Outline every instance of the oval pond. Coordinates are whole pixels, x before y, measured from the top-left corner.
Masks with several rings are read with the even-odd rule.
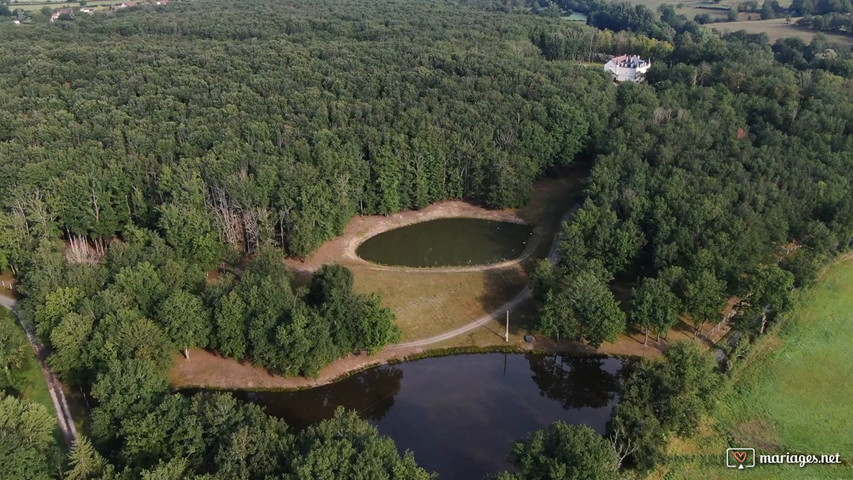
[[[302,429],[315,422],[331,417],[338,406],[354,410],[377,427],[380,433],[394,439],[399,449],[413,451],[417,462],[427,470],[437,472],[440,479],[481,479],[485,474],[511,469],[507,459],[514,442],[557,420],[587,425],[602,433],[617,401],[617,375],[624,361],[613,358],[573,358],[549,355],[489,353],[430,358],[371,369],[333,384],[308,390],[289,392],[234,392],[239,398],[261,405],[270,414],[285,419],[294,429]]]
[[[471,218],[447,218],[418,223],[383,232],[368,239],[358,247],[357,253],[361,258],[378,264],[417,267],[460,266],[491,264],[518,257],[527,246],[532,234],[530,226],[523,224]]]

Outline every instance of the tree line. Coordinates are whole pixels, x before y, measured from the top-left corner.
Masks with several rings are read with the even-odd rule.
[[[839,13],[834,12],[821,15],[807,15],[797,21],[797,25],[815,30],[827,32],[839,33],[848,35],[853,34],[853,17],[848,13]]]
[[[831,13],[849,13],[853,12],[853,4],[848,0],[793,0],[790,7],[792,11],[801,16],[814,15],[823,15]]]
[[[518,471],[487,476],[487,480],[568,480],[572,479],[613,480],[641,475],[666,460],[666,448],[670,438],[691,436],[696,433],[701,420],[714,406],[716,389],[721,381],[716,364],[710,354],[700,351],[695,343],[675,343],[660,361],[643,360],[627,365],[620,374],[621,401],[614,409],[603,435],[584,425],[568,425],[559,421],[532,434],[526,439],[516,443],[509,458]]]
[[[57,244],[45,244],[33,253],[33,261],[21,273],[19,291],[26,296],[21,302],[21,310],[51,352],[48,362],[68,383],[87,386],[118,363],[133,360],[145,360],[159,376],[171,362],[171,351],[180,350],[188,357],[190,348],[207,348],[237,360],[247,359],[270,370],[291,375],[316,375],[321,368],[338,357],[363,350],[373,352],[401,337],[390,310],[381,306],[379,296],[354,294],[352,272],[339,265],[327,265],[315,272],[308,287],[292,288],[292,277],[276,249],[264,248],[250,262],[239,280],[229,273],[208,282],[204,269],[183,259],[152,231],[135,230],[125,242],[111,244],[103,264],[69,263]]]
[[[353,294],[351,271],[339,265],[326,265],[315,273],[307,286],[295,289],[278,249],[263,247],[246,267],[240,279],[228,274],[208,280],[203,266],[183,258],[155,232],[132,228],[123,240],[109,243],[104,262],[69,262],[63,244],[43,242],[20,272],[21,313],[50,351],[46,362],[69,385],[90,386],[94,403],[87,435],[76,444],[67,461],[53,459],[52,443],[38,439],[40,429],[48,428],[50,440],[54,422],[44,408],[10,397],[0,400],[0,409],[32,410],[18,423],[0,413],[1,451],[9,455],[8,472],[26,472],[17,478],[103,479],[264,478],[273,473],[289,478],[349,478],[355,470],[386,478],[430,478],[415,464],[412,455],[399,456],[392,442],[352,414],[344,414],[297,435],[289,431],[285,424],[227,395],[200,394],[192,397],[170,393],[167,377],[175,349],[206,348],[290,375],[314,375],[330,361],[354,351],[375,351],[400,336],[392,315],[376,295]],[[9,337],[16,329],[4,329],[0,337],[0,365],[6,373],[20,363],[21,339]]]

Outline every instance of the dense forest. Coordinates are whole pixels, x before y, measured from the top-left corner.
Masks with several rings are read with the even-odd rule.
[[[304,255],[339,232],[354,214],[387,214],[444,199],[466,199],[491,207],[522,205],[535,178],[590,151],[614,109],[615,93],[604,73],[565,62],[543,62],[539,43],[544,38],[570,38],[577,56],[594,37],[594,30],[530,15],[513,16],[459,5],[403,2],[254,3],[198,2],[37,23],[1,32],[15,58],[3,57],[0,155],[6,167],[0,175],[0,261],[17,275],[21,315],[49,350],[48,363],[69,385],[87,387],[94,403],[88,428],[65,462],[53,458],[48,414],[4,387],[2,433],[3,475],[19,478],[304,478],[428,478],[428,474],[362,421],[348,413],[298,434],[260,411],[222,395],[185,396],[170,393],[166,377],[174,351],[202,347],[287,374],[312,375],[333,359],[359,350],[374,351],[400,337],[392,315],[375,295],[354,295],[351,272],[334,264],[317,271],[307,285],[295,289],[282,255]],[[611,37],[604,49],[617,51],[638,40],[631,33]],[[251,259],[212,275],[208,272],[223,261],[234,264],[247,253]],[[9,420],[24,411],[33,411],[20,422]]]
[[[99,246],[132,225],[158,230],[181,255],[212,265],[221,255],[220,241],[238,252],[254,252],[263,244],[279,245],[292,255],[301,256],[339,233],[354,214],[386,214],[450,198],[464,198],[492,207],[520,206],[527,200],[533,180],[549,168],[570,163],[603,130],[615,99],[604,75],[574,65],[540,62],[539,50],[529,42],[541,19],[524,15],[510,21],[497,13],[462,15],[451,6],[434,3],[419,7],[391,2],[257,4],[243,9],[212,2],[80,18],[57,25],[15,32],[5,47],[17,54],[2,58],[3,113],[0,146],[8,167],[0,179],[0,191],[7,209],[3,219],[21,241],[61,235],[85,237]],[[4,247],[6,262],[16,269],[22,262],[13,245]],[[562,28],[576,35],[589,35],[588,29]]]
[[[792,11],[799,15],[822,15],[832,13],[848,13],[853,12],[853,4],[848,0],[793,0],[790,7]]]
[[[53,459],[47,412],[15,397],[13,369],[22,344],[1,332],[3,393],[0,399],[0,473],[18,478],[120,479],[429,478],[429,474],[355,415],[344,412],[301,433],[228,395],[171,393],[165,374],[176,352],[199,346],[287,374],[311,375],[336,358],[359,350],[375,351],[400,337],[392,316],[377,296],[352,293],[352,273],[340,266],[325,266],[305,286],[295,287],[282,256],[305,256],[360,214],[388,214],[446,199],[465,199],[491,208],[523,205],[535,180],[579,160],[591,165],[580,210],[563,226],[559,264],[540,263],[533,277],[543,333],[600,346],[633,324],[658,337],[683,318],[693,323],[697,336],[734,299],[735,325],[749,335],[760,335],[790,304],[790,290],[811,283],[824,260],[849,246],[853,235],[853,61],[848,48],[788,39],[770,45],[766,36],[739,33],[718,37],[668,8],[660,14],[625,4],[587,3],[591,26],[565,22],[545,3],[514,9],[487,2],[304,0],[232,2],[213,0],[144,7],[23,26],[0,25],[7,54],[0,58],[0,223],[0,267],[12,269],[19,281],[21,314],[50,352],[48,362],[69,385],[89,387],[94,404],[89,429],[65,461]],[[639,362],[621,378],[622,399],[605,438],[588,429],[557,424],[518,444],[511,454],[518,471],[499,475],[507,479],[547,478],[550,465],[564,472],[595,471],[595,478],[617,478],[618,468],[648,469],[663,458],[666,438],[694,433],[698,418],[712,405],[716,364],[693,345],[677,344],[658,362]],[[600,67],[578,64],[627,52],[655,57],[645,83],[616,86]]]
[[[781,40],[771,47],[765,36],[736,33],[721,39],[710,36],[677,44],[666,64],[659,63],[647,75],[648,84],[620,85],[616,98],[621,111],[613,116],[606,135],[595,143],[598,155],[587,182],[585,203],[563,230],[562,261],[554,268],[547,262],[540,263],[534,279],[542,313],[542,330],[552,335],[586,341],[593,345],[612,340],[631,322],[648,332],[665,335],[682,317],[690,321],[699,335],[707,322],[718,323],[728,300],[734,300],[735,322],[748,333],[762,333],[770,320],[789,307],[791,289],[811,282],[826,258],[850,247],[853,236],[853,161],[850,54],[816,39],[810,46],[796,40]],[[617,298],[608,287],[631,287],[631,298]]]

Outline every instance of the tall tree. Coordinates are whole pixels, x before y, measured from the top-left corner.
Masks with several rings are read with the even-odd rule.
[[[725,283],[717,278],[713,273],[707,270],[701,270],[687,282],[685,294],[685,305],[688,313],[694,321],[694,340],[701,331],[703,326],[706,322],[719,321],[722,316],[722,312],[725,305]]]
[[[645,278],[633,291],[631,307],[631,321],[644,328],[644,345],[647,344],[650,329],[658,334],[658,341],[661,334],[667,332],[677,321],[677,316],[680,306],[678,299],[670,289],[668,284],[660,278]]]
[[[28,346],[23,333],[20,329],[16,322],[12,313],[4,309],[0,311],[0,368],[3,372],[3,377],[0,381],[0,387],[13,385],[13,371],[22,367],[26,358]]]
[[[237,292],[232,291],[218,299],[214,314],[214,320],[215,326],[212,343],[222,354],[240,360],[246,357],[247,351],[246,324],[246,305]]]
[[[49,480],[52,476],[51,450],[54,442],[53,431],[56,421],[44,406],[31,402],[17,399],[0,392],[0,456],[3,460],[0,464],[0,478],[27,480]]]
[[[664,353],[665,359],[661,373],[659,386],[663,387],[661,413],[674,430],[682,435],[691,435],[696,432],[702,415],[709,412],[714,403],[715,395],[720,379],[715,373],[717,365],[713,357],[707,352],[701,350],[694,342],[676,342]]]
[[[782,269],[776,263],[769,265],[760,265],[748,276],[745,287],[748,291],[742,300],[746,307],[742,315],[742,324],[747,327],[752,326],[758,326],[759,334],[763,334],[767,324],[769,315],[784,313],[791,308],[792,304],[791,294],[794,286],[794,274]]]
[[[175,290],[159,305],[157,317],[171,341],[178,347],[183,349],[185,357],[189,360],[189,347],[207,347],[211,330],[211,316],[200,297],[182,290]]]
[[[522,471],[516,474],[506,475],[500,478],[523,480],[614,480],[618,478],[618,458],[612,445],[605,439],[589,427],[570,425],[563,422],[555,422],[546,428],[535,432],[528,440],[516,444],[513,449],[511,460]]]
[[[546,294],[542,314],[540,318],[540,329],[546,334],[569,340],[586,342],[597,349],[605,341],[612,342],[616,340],[617,335],[625,331],[626,316],[616,301],[605,280],[603,271],[600,267],[582,270],[567,280],[568,286]]]
[[[434,477],[417,465],[411,452],[407,452],[401,455],[390,438],[380,436],[375,427],[362,420],[353,412],[345,412],[340,408],[332,419],[323,421],[310,427],[299,435],[296,441],[296,455],[292,457],[291,472],[285,478],[294,480],[325,479],[358,479],[381,478],[392,480],[427,480]]]
[[[576,338],[598,348],[604,341],[611,342],[615,341],[617,335],[625,331],[626,321],[626,316],[618,304],[604,279],[600,274],[592,270],[585,270],[571,278],[568,294],[572,312],[578,318],[579,330]]]
[[[115,469],[94,447],[91,442],[87,437],[81,435],[73,445],[68,455],[69,470],[64,475],[64,480],[111,480],[116,478]]]

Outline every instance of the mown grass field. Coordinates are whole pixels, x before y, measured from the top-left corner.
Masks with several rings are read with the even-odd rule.
[[[853,479],[853,360],[853,255],[848,255],[828,267],[817,286],[800,294],[797,305],[782,328],[759,341],[751,353],[747,364],[736,369],[732,386],[724,392],[716,412],[696,438],[671,443],[671,463],[653,473],[650,479],[724,479],[738,477],[754,479]],[[725,467],[725,451],[726,447],[754,447],[758,454],[839,454],[846,464],[841,466],[807,465],[801,468],[797,465],[774,466],[762,465],[736,473]]]
[[[795,24],[799,17],[791,19],[790,24],[783,18],[767,20],[742,21],[710,24],[706,26],[722,33],[743,30],[750,34],[759,33],[764,33],[768,35],[771,43],[775,42],[778,38],[788,38],[790,37],[799,38],[808,44],[819,32],[813,30],[797,27]],[[823,33],[831,42],[849,45],[853,44],[853,37],[837,34]]]

